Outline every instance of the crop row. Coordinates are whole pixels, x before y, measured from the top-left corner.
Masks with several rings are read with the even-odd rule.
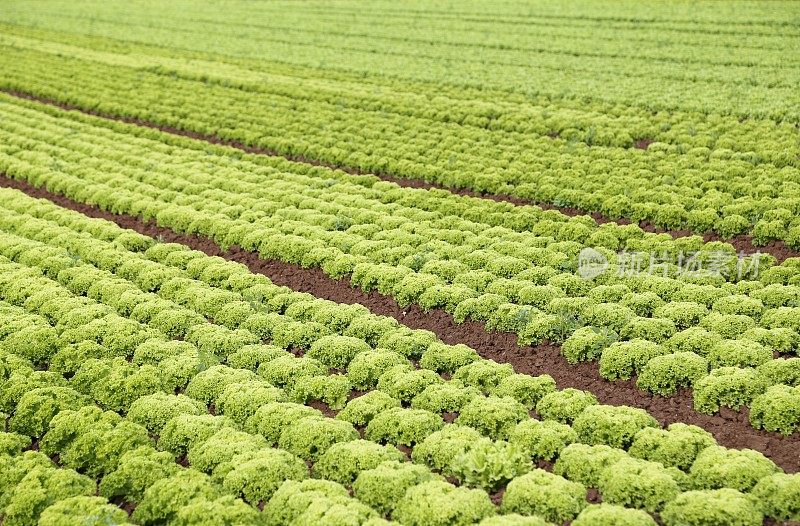
[[[582,522],[629,520],[636,524],[654,524],[641,510],[659,511],[667,524],[695,524],[713,517],[760,525],[762,513],[782,519],[798,515],[791,497],[799,477],[786,475],[760,453],[719,448],[709,434],[696,427],[676,424],[664,431],[644,410],[598,405],[591,394],[574,390],[556,391],[551,378],[515,374],[510,366],[479,359],[472,348],[440,344],[426,331],[413,331],[358,306],[343,306],[286,290],[233,264],[153,239],[5,190],[2,197],[84,231],[73,235],[29,217],[29,230],[44,240],[56,236],[69,250],[5,233],[1,249],[20,263],[3,260],[0,284],[3,371],[2,408],[9,416],[4,442],[2,502],[7,524],[61,524],[92,513],[124,520],[106,499],[135,508],[131,519],[138,524],[205,524],[222,516],[248,524],[287,524],[292,521],[378,524],[378,515],[388,515],[403,524],[472,523],[497,513],[486,492],[506,488],[499,511],[561,522],[584,512]],[[304,404],[321,399],[342,410],[333,419]],[[586,487],[598,487],[606,505],[586,507]],[[553,473],[533,466],[534,461],[554,461]],[[350,385],[370,392],[348,400]],[[456,478],[458,487],[442,480],[441,475]],[[454,423],[445,423],[447,414],[457,414]],[[358,501],[346,497],[350,485]],[[542,420],[529,418],[531,407]]]
[[[644,45],[618,38],[606,47],[593,39],[545,37],[537,32],[519,31],[512,25],[496,23],[483,28],[481,44],[463,37],[453,43],[438,35],[453,35],[458,29],[459,17],[449,17],[439,29],[425,33],[427,38],[414,38],[400,26],[381,32],[386,20],[374,21],[375,16],[352,18],[292,10],[250,12],[244,17],[244,5],[221,18],[218,14],[196,12],[188,18],[182,10],[159,9],[157,17],[152,17],[152,10],[131,10],[125,20],[96,4],[78,10],[44,4],[40,10],[8,10],[3,20],[21,26],[43,26],[69,33],[103,36],[127,43],[145,43],[178,50],[206,51],[208,47],[204,37],[212,29],[218,37],[214,49],[217,54],[309,66],[322,72],[343,70],[357,75],[387,77],[494,89],[576,103],[582,99],[651,110],[684,110],[706,113],[731,113],[738,116],[796,117],[791,84],[797,78],[796,61],[786,57],[786,50],[791,48],[792,32],[773,40],[772,50],[755,45],[735,53],[723,47],[679,43],[665,46]],[[676,97],[672,91],[652,88],[667,83],[684,97]],[[506,40],[491,46],[490,40],[506,34]],[[606,30],[606,36],[619,36],[612,30]],[[346,26],[355,22],[355,31]],[[750,86],[740,86],[744,78]]]
[[[273,102],[287,99],[332,104],[342,108],[355,108],[423,121],[456,124],[472,128],[556,137],[566,141],[581,142],[597,146],[634,147],[638,138],[677,147],[682,152],[695,148],[728,149],[751,162],[772,162],[779,165],[792,164],[797,147],[792,126],[788,123],[778,123],[753,119],[742,122],[733,117],[707,116],[699,121],[694,114],[679,111],[652,113],[648,111],[607,107],[599,103],[572,106],[543,100],[538,102],[491,91],[416,84],[389,79],[378,81],[336,73],[319,78],[313,69],[292,67],[287,65],[237,60],[221,55],[210,57],[203,54],[170,53],[162,48],[138,46],[134,55],[129,54],[131,50],[110,40],[85,38],[77,43],[74,37],[5,25],[0,42],[15,49],[63,55],[102,64],[120,66],[235,88],[256,95],[273,96]],[[420,94],[436,88],[436,98]]]
[[[272,92],[265,93],[260,72],[249,73],[243,80],[227,66],[220,69],[217,82],[206,81],[208,61],[193,66],[161,66],[103,53],[38,45],[45,51],[19,49],[15,46],[4,47],[6,75],[1,86],[121,117],[138,119],[260,147],[284,154],[366,171],[426,181],[483,192],[506,194],[537,202],[574,207],[612,217],[651,222],[663,228],[718,232],[725,237],[750,232],[758,245],[780,238],[797,247],[800,231],[797,221],[797,175],[794,128],[791,124],[771,141],[769,131],[758,125],[746,144],[737,152],[721,144],[716,148],[651,143],[647,151],[572,143],[568,129],[559,140],[525,131],[499,129],[433,120],[424,115],[427,105],[420,109],[422,116],[393,113],[395,106],[408,107],[407,101],[364,103],[361,96],[310,90],[304,77],[292,84],[270,83]],[[605,133],[609,128],[602,118],[589,126],[586,136]],[[620,131],[623,143],[638,139],[624,131]],[[197,109],[193,115],[183,115],[185,106]],[[161,96],[167,82],[170,96]],[[80,57],[65,60],[64,53]],[[125,86],[135,86],[135,92],[127,92]],[[224,107],[216,103],[219,99],[228,101]],[[771,157],[776,164],[760,161]]]
[[[330,27],[327,34],[336,37],[346,36],[368,38],[381,44],[386,40],[400,41],[403,45],[418,42],[440,46],[442,50],[454,48],[485,48],[491,50],[503,49],[511,52],[530,51],[534,45],[541,55],[554,54],[583,57],[633,58],[641,60],[707,65],[746,66],[766,72],[771,68],[795,63],[792,57],[781,63],[780,54],[787,46],[786,34],[764,35],[747,43],[745,29],[734,35],[685,34],[681,32],[653,31],[640,27],[638,33],[629,32],[621,39],[619,27],[596,26],[574,19],[568,23],[540,20],[534,21],[540,30],[533,35],[527,27],[485,19],[479,22],[474,18],[423,16],[421,12],[414,13],[385,10],[367,13],[339,8],[334,11],[312,11],[311,15],[319,15],[313,24],[298,24],[309,14],[308,10],[281,12],[283,19],[259,19],[266,13],[244,13],[234,10],[225,17],[213,20],[203,13],[190,17],[182,17],[184,33],[193,34],[208,27],[212,21],[221,35],[230,36],[234,28],[244,29],[257,28],[286,31],[284,37],[295,38],[295,34],[305,35],[316,44],[322,43],[317,36],[322,31],[324,23],[342,23],[344,17],[368,26],[361,27],[357,32],[350,28]],[[82,13],[33,13],[29,10],[25,15],[52,19],[62,17],[59,21],[78,29],[84,17]],[[127,25],[137,29],[143,25],[141,20],[125,20],[109,16],[110,12],[100,13],[94,11],[94,21],[108,26]],[[504,31],[490,34],[483,41],[467,40],[466,34],[482,24],[493,24],[503,25]],[[161,16],[149,29],[158,30],[174,24],[172,12],[165,16]],[[660,47],[644,48],[640,44],[657,35]],[[697,57],[697,46],[710,50],[707,55]],[[388,25],[383,13],[391,13],[396,20]],[[659,76],[674,73],[665,64]],[[270,40],[271,35],[262,33],[256,41]],[[740,49],[739,55],[731,55],[730,49]],[[755,79],[769,85],[768,78]],[[700,70],[700,78],[709,70]],[[125,13],[137,17],[138,12]],[[257,54],[250,50],[250,57]],[[732,83],[737,79],[727,78]]]
[[[793,260],[764,270],[747,260],[749,278],[733,283],[718,275],[685,273],[671,278],[646,273],[631,276],[610,271],[590,281],[574,274],[582,241],[602,241],[650,252],[661,246],[674,253],[693,242],[701,261],[712,261],[723,244],[703,245],[698,238],[666,241],[631,227],[604,225],[593,232],[580,218],[558,223],[544,219],[530,226],[531,234],[516,232],[402,205],[400,195],[423,196],[426,192],[400,188],[393,204],[381,203],[373,188],[347,183],[351,176],[339,176],[337,184],[322,185],[307,176],[264,170],[262,166],[227,160],[142,139],[131,139],[103,128],[84,134],[85,126],[22,111],[20,117],[9,112],[7,144],[1,167],[11,176],[44,186],[82,202],[96,203],[109,210],[152,218],[176,231],[203,234],[226,246],[236,244],[267,258],[320,267],[334,278],[349,274],[353,284],[394,296],[401,304],[416,303],[425,308],[445,308],[460,322],[469,318],[487,322],[487,329],[517,332],[522,343],[565,340],[563,351],[570,363],[599,358],[601,374],[610,381],[638,375],[639,386],[664,396],[694,385],[696,409],[713,414],[723,405],[737,409],[776,385],[764,399],[790,405],[797,399],[799,358],[791,358],[798,346],[798,291]],[[789,434],[796,428],[798,417],[794,412],[777,419],[766,415],[776,410],[764,408],[752,412],[755,425]],[[199,157],[207,164],[208,175],[200,174]],[[613,262],[617,260],[610,250],[598,247]],[[36,143],[36,154],[22,149]],[[624,242],[614,236],[631,234]]]

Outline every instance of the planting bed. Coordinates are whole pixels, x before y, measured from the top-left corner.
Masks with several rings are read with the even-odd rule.
[[[792,2],[676,3],[513,2],[321,2],[79,2],[9,0],[0,7],[0,416],[0,524],[7,526],[483,525],[764,526],[800,522],[800,62],[795,55],[800,27]]]

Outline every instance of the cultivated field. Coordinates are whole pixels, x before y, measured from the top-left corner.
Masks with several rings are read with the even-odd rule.
[[[799,524],[800,499],[800,5],[790,2],[531,1],[523,2],[188,1],[5,1],[0,4],[0,415],[0,523],[4,526],[360,526],[543,526],[751,526]]]

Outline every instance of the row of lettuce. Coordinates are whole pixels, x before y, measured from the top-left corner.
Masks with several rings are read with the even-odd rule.
[[[48,32],[40,29],[1,25],[0,44],[20,50],[56,53],[103,64],[120,66],[235,88],[249,93],[294,100],[322,103],[393,115],[419,122],[430,121],[473,128],[551,137],[596,146],[632,148],[642,139],[657,143],[653,148],[676,148],[681,152],[697,148],[711,151],[721,149],[754,163],[767,162],[781,166],[795,164],[798,148],[792,123],[753,119],[742,122],[738,118],[707,114],[701,119],[688,111],[654,112],[586,102],[579,105],[564,104],[544,99],[534,100],[492,90],[474,90],[438,84],[411,83],[389,78],[377,80],[327,71],[323,78],[316,70],[260,61],[234,60],[226,56],[173,51],[160,47],[121,44],[112,40]],[[431,90],[436,90],[436,97],[428,96]],[[720,151],[716,157],[726,157]]]
[[[483,20],[479,28],[460,33],[462,24],[473,28],[477,22],[455,15],[432,23],[413,14],[411,19],[397,12],[384,17],[380,14],[344,14],[286,10],[252,13],[247,18],[235,7],[222,18],[217,13],[197,11],[187,20],[181,8],[135,9],[121,19],[111,6],[54,6],[44,2],[34,10],[7,8],[3,20],[16,27],[44,27],[66,35],[93,35],[128,46],[142,43],[164,48],[174,56],[195,53],[213,53],[223,62],[271,62],[303,67],[324,78],[341,72],[379,82],[428,83],[426,94],[437,95],[436,86],[503,92],[503,96],[545,100],[573,108],[583,103],[598,103],[622,113],[627,108],[650,111],[680,111],[697,113],[696,122],[706,114],[796,121],[797,62],[787,50],[794,35],[791,28],[777,35],[772,28],[751,33],[747,28],[732,27],[739,39],[717,33],[698,38],[698,31],[689,30],[692,40],[665,43],[663,33],[649,40],[627,33],[624,39],[616,29],[576,27],[567,30],[573,35],[549,36],[541,27],[543,20],[533,20],[533,32],[529,24],[509,24],[507,20]],[[748,46],[744,38],[763,40],[766,31],[770,42]],[[212,48],[205,37],[210,30],[218,35]],[[386,18],[403,22],[386,28]],[[735,40],[737,49],[717,42]]]
[[[551,377],[516,374],[510,366],[480,359],[472,348],[443,344],[427,331],[412,330],[357,305],[341,305],[279,287],[239,265],[163,242],[3,189],[4,232],[0,238],[0,300],[2,371],[1,410],[6,413],[7,430],[2,435],[0,494],[4,525],[63,525],[96,517],[98,524],[299,524],[474,524],[546,524],[574,520],[573,524],[656,524],[650,513],[659,513],[664,524],[761,524],[764,516],[785,520],[798,519],[798,475],[788,475],[760,452],[719,447],[712,436],[698,427],[674,424],[664,429],[643,409],[600,405],[591,394],[571,389],[558,391]],[[604,504],[588,504],[588,488],[598,488]],[[503,489],[498,508],[489,497]]]
[[[488,129],[392,113],[391,107],[360,107],[361,95],[348,102],[338,94],[311,99],[305,83],[274,93],[254,92],[227,84],[264,82],[259,73],[244,76],[250,80],[227,80],[227,67],[217,84],[195,79],[205,77],[206,62],[199,62],[187,75],[159,65],[135,68],[135,59],[71,51],[76,58],[64,59],[69,49],[18,49],[15,44],[4,46],[2,87],[121,118],[137,119],[297,157],[367,172],[427,181],[444,186],[512,196],[536,202],[600,213],[610,218],[649,222],[664,229],[719,233],[723,238],[748,233],[759,246],[776,239],[800,247],[798,186],[797,154],[789,144],[796,144],[794,124],[789,125],[786,138],[760,153],[702,146],[686,148],[656,141],[645,150],[572,143],[569,129],[548,134],[564,134],[564,140],[526,132]],[[585,141],[605,131],[599,122],[587,131]],[[767,133],[759,128],[751,140],[757,144]],[[765,157],[781,160],[761,162]]]
[[[189,148],[198,144],[186,138],[172,145],[123,133],[129,126],[115,124],[116,129],[89,126],[94,118],[71,116],[50,108],[53,115],[36,111],[34,103],[4,107],[0,167],[7,175],[113,212],[153,219],[175,231],[208,236],[224,248],[236,244],[265,258],[318,267],[333,278],[348,276],[354,285],[394,297],[401,305],[416,303],[425,309],[444,308],[460,322],[468,319],[484,321],[488,330],[516,332],[521,344],[563,340],[563,353],[570,363],[599,359],[601,376],[609,380],[636,378],[640,388],[666,396],[693,386],[696,410],[712,414],[724,406],[737,410],[749,404],[752,424],[769,430],[792,434],[800,420],[797,408],[800,361],[795,355],[800,341],[798,263],[791,259],[778,266],[770,256],[738,259],[730,246],[690,238],[676,239],[642,232],[638,227],[609,224],[591,228],[583,218],[568,219],[551,212],[407,188],[327,170],[259,157],[229,158],[220,153]],[[587,249],[606,258],[610,268],[591,280],[581,275],[580,256]],[[640,273],[633,275],[619,248],[647,255]],[[677,263],[690,253],[697,267]]]

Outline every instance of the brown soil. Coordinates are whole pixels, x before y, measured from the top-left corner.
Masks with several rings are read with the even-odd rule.
[[[115,505],[124,511],[130,516],[135,510],[138,504],[127,501],[124,497],[120,496],[112,497],[109,502]]]
[[[305,405],[316,409],[322,412],[323,416],[331,418],[335,418],[339,411],[331,408],[326,403],[319,400],[311,400],[305,403]]]
[[[491,494],[490,495],[490,499],[495,506],[500,506],[501,503],[505,492],[505,488],[502,488]]]
[[[306,269],[279,261],[260,260],[257,254],[235,247],[223,252],[212,240],[177,233],[131,216],[113,214],[31,186],[26,183],[0,176],[0,186],[16,188],[34,197],[46,198],[62,206],[91,216],[112,221],[123,227],[170,242],[181,243],[214,256],[218,256],[247,265],[251,271],[265,275],[275,283],[322,298],[342,303],[360,303],[376,314],[390,316],[410,327],[431,330],[443,341],[450,344],[464,343],[474,348],[485,358],[512,364],[517,372],[536,375],[550,374],[561,389],[570,387],[591,391],[603,404],[632,406],[646,409],[663,425],[678,422],[697,425],[712,433],[721,445],[734,448],[750,448],[762,452],[788,472],[800,472],[800,432],[787,437],[754,429],[749,423],[747,409],[740,411],[724,410],[713,416],[701,414],[693,409],[691,391],[684,390],[671,397],[663,397],[638,390],[634,380],[609,382],[600,377],[597,364],[592,362],[571,365],[563,358],[557,345],[518,346],[514,333],[488,333],[482,324],[473,321],[457,324],[449,313],[439,309],[426,312],[416,305],[401,307],[390,297],[352,287],[348,279],[334,280],[317,268]]]
[[[393,174],[366,171],[353,167],[328,163],[300,155],[292,155],[261,147],[252,146],[239,141],[224,139],[216,136],[159,124],[154,122],[102,112],[15,90],[0,89],[0,92],[16,97],[58,107],[65,110],[76,111],[102,118],[155,129],[168,133],[206,142],[230,147],[252,154],[281,157],[294,162],[340,170],[351,174],[374,175],[386,181],[393,182],[403,187],[425,189],[442,189],[454,194],[502,202],[508,202],[518,206],[525,205],[535,205],[546,210],[557,210],[568,216],[589,215],[600,224],[611,222],[630,225],[631,221],[624,218],[614,220],[596,212],[591,212],[571,207],[556,206],[548,203],[537,203],[533,201],[509,195],[480,193],[464,188],[449,187],[416,179],[403,178]],[[789,248],[783,241],[774,240],[764,246],[758,247],[753,244],[751,235],[742,234],[730,239],[723,239],[716,233],[703,234],[704,241],[724,241],[733,245],[737,252],[748,254],[759,252],[772,254],[780,263],[789,257],[800,257],[800,252]],[[693,235],[689,230],[667,230],[658,228],[648,222],[640,222],[640,226],[647,232],[667,233],[676,238]],[[641,139],[635,143],[635,148],[646,149],[653,142],[648,139]]]
[[[598,490],[594,488],[589,488],[587,492],[586,500],[593,504],[597,504],[602,502],[601,496]]]

